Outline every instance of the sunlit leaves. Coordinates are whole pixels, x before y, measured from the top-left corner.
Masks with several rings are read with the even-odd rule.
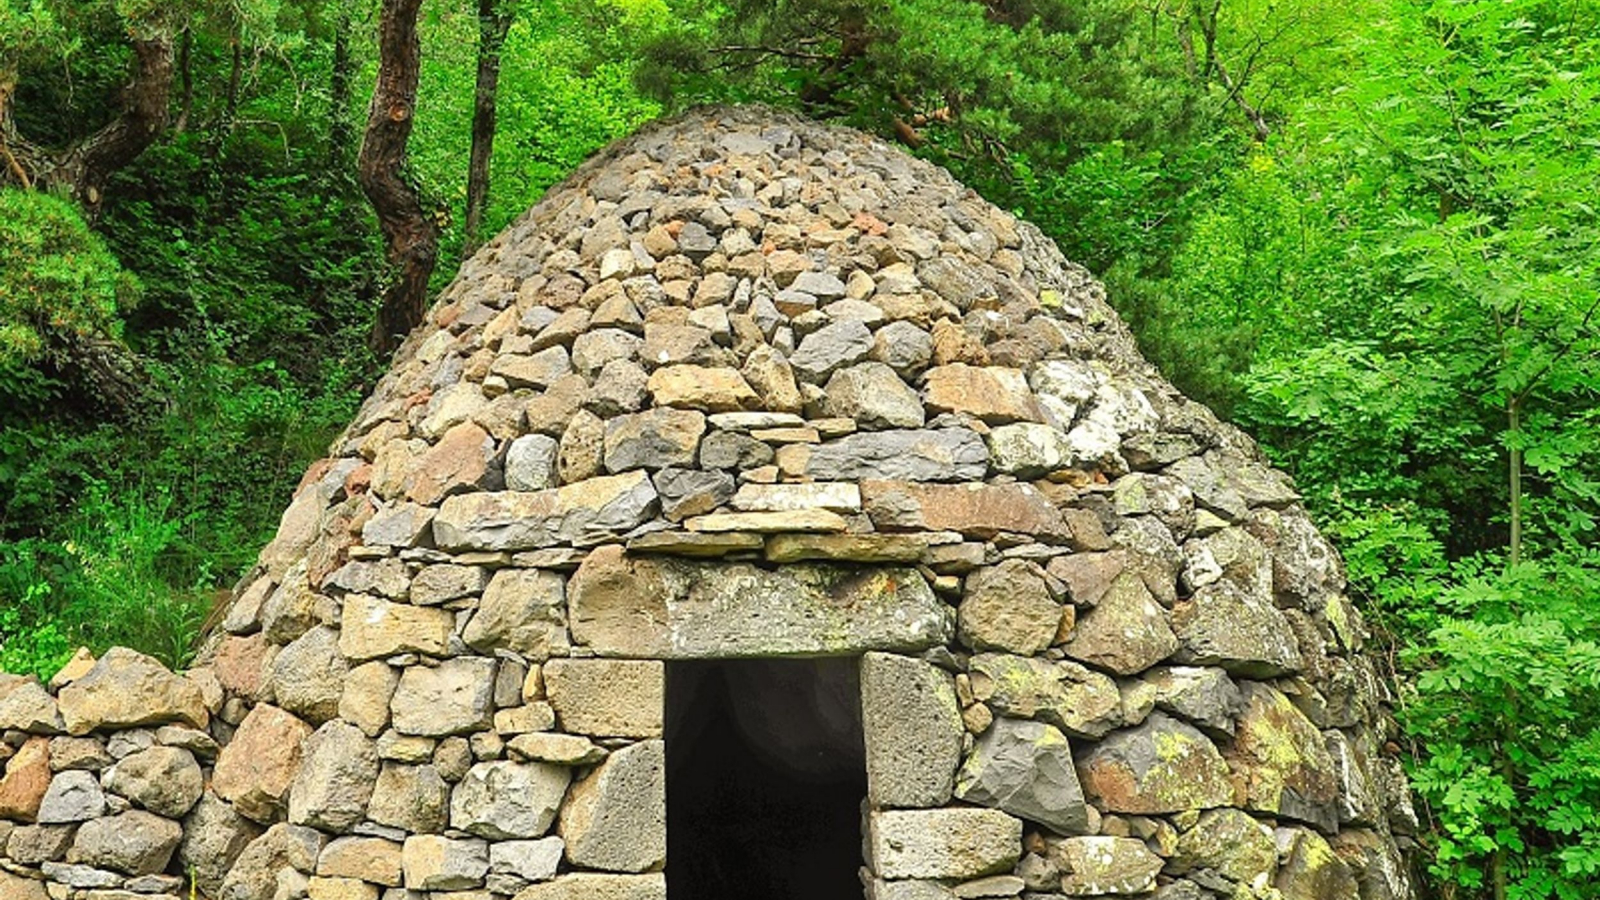
[[[1437,876],[1466,887],[1483,884],[1491,856],[1504,850],[1521,897],[1572,897],[1592,877],[1600,843],[1600,711],[1600,583],[1591,559],[1562,556],[1501,571],[1468,561],[1458,568],[1456,585],[1439,597],[1440,607],[1452,611],[1409,656],[1430,666],[1416,677],[1417,699],[1407,709],[1406,726],[1427,743],[1425,755],[1413,771],[1413,785],[1441,820],[1432,869]]]
[[[73,44],[71,36],[62,26],[50,4],[42,0],[0,0],[0,88],[8,78],[15,78],[17,69],[21,66],[35,64],[41,59],[70,50]]]
[[[34,361],[76,339],[115,336],[121,329],[120,315],[136,298],[137,285],[84,222],[74,205],[52,196],[12,189],[0,189],[0,363],[11,364]]]

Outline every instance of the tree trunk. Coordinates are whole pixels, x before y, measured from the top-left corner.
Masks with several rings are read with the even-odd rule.
[[[502,49],[512,18],[507,6],[510,0],[479,0],[479,37],[475,102],[468,175],[465,226],[466,253],[470,254],[480,245],[483,219],[488,193],[492,148],[496,127],[496,101]]]
[[[405,176],[408,138],[412,130],[420,68],[420,42],[416,27],[421,0],[383,0],[380,21],[378,75],[357,167],[360,184],[374,208],[386,243],[388,260],[395,270],[381,302],[370,340],[373,350],[386,355],[423,319],[429,278],[437,261],[438,227],[423,209],[418,193]]]
[[[66,186],[91,218],[97,213],[105,186],[112,175],[136,158],[156,140],[168,123],[168,110],[174,73],[172,40],[169,36],[158,34],[133,39],[134,61],[133,78],[124,90],[122,111],[114,121],[70,148],[56,161],[48,178],[50,184]]]
[[[79,385],[68,405],[75,407],[82,413],[101,419],[127,420],[139,417],[157,408],[165,401],[148,374],[146,361],[119,341],[100,337],[81,337],[62,348],[53,364],[63,379]]]
[[[38,147],[17,132],[12,113],[17,77],[15,70],[0,70],[0,173],[0,182],[13,181],[24,188],[62,189],[78,201],[88,219],[96,217],[109,179],[148,148],[167,129],[174,73],[174,50],[172,36],[158,32],[132,37],[133,63],[130,81],[120,91],[121,110],[113,121],[62,151]]]
[[[79,201],[86,217],[92,219],[103,199],[104,187],[112,176],[140,155],[166,128],[173,73],[173,53],[170,39],[160,36],[134,40],[135,59],[132,79],[121,95],[123,109],[114,121],[61,152],[52,152],[28,142],[16,129],[11,110],[18,77],[15,71],[0,69],[0,184],[11,182],[26,191],[34,187],[63,188]],[[78,386],[75,404],[102,418],[129,418],[158,400],[141,359],[121,343],[98,336],[78,336],[50,349],[44,365]]]
[[[18,186],[25,190],[32,189],[32,178],[12,148],[18,140],[12,116],[12,104],[17,82],[16,72],[0,68],[0,174],[0,184],[4,184],[8,178],[14,180]]]
[[[173,126],[174,133],[182,133],[186,130],[192,109],[193,95],[192,62],[192,29],[185,28],[181,36],[178,54],[178,69],[180,84],[179,114]]]
[[[242,44],[236,35],[230,40],[231,58],[229,74],[222,113],[214,124],[206,139],[205,154],[208,159],[214,159],[220,155],[224,143],[233,129],[237,113],[239,92],[242,81],[243,57]]]
[[[1512,441],[1509,451],[1508,478],[1509,502],[1509,564],[1514,566],[1520,563],[1522,554],[1523,528],[1523,452],[1520,445],[1521,437],[1521,400],[1514,397],[1507,403],[1508,433]],[[1497,896],[1503,900],[1504,885],[1497,882]]]
[[[331,172],[345,173],[354,134],[349,109],[352,89],[353,63],[350,52],[350,34],[352,26],[350,0],[337,0],[338,7],[335,25],[330,93],[329,163]]]

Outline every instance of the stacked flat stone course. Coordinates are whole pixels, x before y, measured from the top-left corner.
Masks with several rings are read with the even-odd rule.
[[[300,900],[663,900],[666,860],[663,684],[666,661],[696,658],[858,656],[868,758],[862,882],[870,900],[1103,897],[1400,900],[1411,897],[1404,856],[1415,823],[1390,738],[1386,685],[1368,657],[1336,554],[1311,525],[1288,479],[1266,466],[1251,441],[1178,393],[1141,359],[1096,282],[1032,227],[983,201],[944,172],[864,135],[761,109],[705,109],[656,125],[600,154],[467,263],[328,457],[311,468],[195,670],[180,676],[129,650],[78,660],[51,683],[0,679],[0,899]]]

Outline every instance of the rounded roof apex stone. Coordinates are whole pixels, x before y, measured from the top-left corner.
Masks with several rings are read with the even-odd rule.
[[[606,422],[656,406],[718,414],[757,410],[853,422],[859,430],[1011,426],[996,440],[1044,459],[985,474],[1031,478],[1061,464],[1118,475],[1131,468],[1118,447],[1128,438],[1170,431],[1200,449],[1220,448],[1257,461],[1254,443],[1177,393],[1142,357],[1093,276],[1064,257],[1035,227],[988,203],[941,169],[870,136],[762,107],[704,107],[653,124],[600,152],[463,265],[420,329],[408,339],[336,453],[373,455],[371,432],[435,441],[460,420],[475,420],[499,441],[518,436],[513,397],[538,394],[524,427],[559,440],[580,408]]]

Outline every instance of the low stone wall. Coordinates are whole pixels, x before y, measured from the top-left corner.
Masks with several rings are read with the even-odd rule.
[[[23,900],[80,896],[109,900],[133,896],[175,897],[187,894],[186,868],[213,869],[228,850],[215,844],[215,823],[239,818],[208,789],[211,767],[231,729],[214,717],[224,712],[223,687],[208,670],[181,678],[146,656],[118,648],[97,662],[81,654],[46,687],[32,679],[0,674],[0,756],[7,759],[0,783],[0,899]]]
[[[384,661],[333,674],[324,668],[300,669],[302,644],[276,672],[277,699],[303,714],[225,694],[212,667],[177,676],[149,657],[119,647],[98,661],[81,657],[46,688],[34,679],[0,675],[0,761],[0,899],[9,900],[227,898],[231,900],[371,898],[390,888],[398,898],[507,896],[554,877],[564,857],[606,871],[659,871],[665,855],[661,663],[581,660],[530,667],[514,659],[467,657],[399,671]],[[558,709],[564,711],[567,734],[554,731]],[[577,891],[592,882],[568,879],[563,890]],[[610,890],[624,882],[603,879],[591,885]],[[560,809],[562,837],[550,835]],[[660,875],[643,876],[661,894]]]

